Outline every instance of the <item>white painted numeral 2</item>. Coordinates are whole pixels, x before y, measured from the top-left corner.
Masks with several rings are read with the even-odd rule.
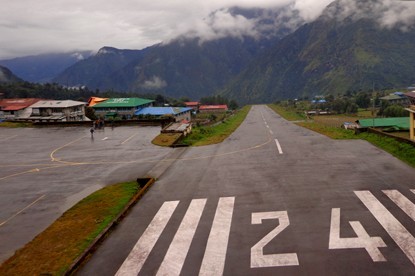
[[[300,265],[296,253],[274,254],[264,255],[263,248],[274,238],[286,228],[289,226],[289,220],[288,216],[287,211],[275,211],[273,212],[262,212],[252,213],[252,224],[262,224],[262,220],[267,219],[278,219],[279,225],[275,228],[251,248],[251,268],[265,267],[288,266]]]
[[[362,248],[366,249],[366,250],[374,262],[386,261],[385,257],[382,254],[379,249],[379,247],[387,247],[383,240],[379,237],[370,237],[359,221],[351,221],[349,222],[354,231],[357,235],[357,237],[349,238],[340,238],[340,208],[332,208],[331,219],[330,231],[329,244],[329,249],[341,249]]]

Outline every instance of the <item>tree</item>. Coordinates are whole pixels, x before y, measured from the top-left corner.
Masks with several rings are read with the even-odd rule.
[[[350,114],[354,114],[358,112],[358,109],[359,107],[356,103],[350,102],[347,104],[346,113]]]
[[[359,92],[356,97],[355,99],[355,103],[361,108],[368,108],[370,104],[371,101],[370,96],[369,94],[363,92]]]
[[[96,120],[98,119],[95,113],[95,110],[91,107],[86,107],[85,110],[85,116],[91,120],[95,121]]]
[[[402,106],[396,105],[391,105],[384,109],[384,110],[382,115],[386,117],[405,117],[409,116],[408,111],[405,110]]]
[[[236,110],[238,107],[238,105],[236,101],[235,100],[231,100],[229,103],[229,109],[234,110]]]
[[[200,103],[203,105],[217,105],[224,104],[228,105],[229,102],[228,99],[219,95],[217,95],[215,96],[202,97],[200,100]]]
[[[155,106],[164,106],[165,103],[167,103],[167,101],[163,95],[158,94],[157,96],[156,94],[155,101]]]

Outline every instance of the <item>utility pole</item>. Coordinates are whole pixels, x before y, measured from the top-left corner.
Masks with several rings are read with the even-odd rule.
[[[372,95],[373,99],[372,108],[372,127],[375,128],[375,102],[376,98],[374,94],[374,81],[372,84]]]

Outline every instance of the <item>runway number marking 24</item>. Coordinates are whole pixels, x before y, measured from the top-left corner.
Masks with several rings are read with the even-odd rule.
[[[199,275],[223,275],[227,250],[234,207],[235,197],[224,197],[219,199],[199,272]],[[176,275],[180,274],[208,199],[193,199],[190,204],[169,248],[159,268],[157,275]],[[290,225],[288,211],[271,211],[269,212],[255,212],[251,214],[251,225],[261,225],[264,220],[274,220],[279,223],[268,233],[251,247],[250,258],[250,268],[293,266],[299,266],[299,261],[297,253],[264,254],[264,248],[275,238]],[[118,271],[116,275],[137,275],[140,271],[153,248],[169,221],[180,201],[170,201],[163,204]],[[343,249],[364,249],[374,262],[387,262],[379,248],[387,247],[382,237],[370,236],[360,221],[348,221],[356,235],[355,237],[340,237],[340,228],[341,208],[331,208],[331,215],[328,250]],[[355,194],[400,248],[410,261],[415,265],[415,239],[412,235],[382,204],[370,191],[354,191]],[[396,190],[386,190],[382,192],[388,197],[411,218],[415,220],[415,204]],[[411,190],[414,194],[415,190]]]

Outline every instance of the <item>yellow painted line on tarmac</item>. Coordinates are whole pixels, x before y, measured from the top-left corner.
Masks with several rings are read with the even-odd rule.
[[[29,208],[45,197],[46,196],[45,194],[41,196],[27,206],[16,213],[4,221],[0,223],[0,227],[4,225],[11,220]]]
[[[234,151],[210,155],[190,157],[186,158],[168,159],[162,159],[144,160],[140,159],[131,161],[90,161],[72,162],[62,161],[54,157],[54,154],[58,151],[86,137],[86,136],[77,139],[69,143],[54,150],[50,155],[51,159],[56,162],[61,164],[59,165],[54,165],[54,166],[37,168],[22,172],[10,175],[0,178],[0,181],[6,179],[24,174],[37,172],[48,169],[52,169],[65,167],[70,166],[96,165],[122,164],[128,164],[151,163],[163,162],[180,161],[186,161],[199,160],[230,155],[248,151],[260,148],[274,141],[268,132],[267,136],[268,140],[262,143],[246,148]],[[134,134],[122,143],[125,143],[132,139],[136,134]],[[36,165],[31,164],[35,167]]]
[[[153,160],[144,160],[122,161],[97,161],[83,162],[69,164],[74,166],[79,165],[94,165],[117,164],[123,164],[146,163],[166,162],[177,161],[186,161],[206,159],[215,157],[219,157],[244,152],[260,148],[268,144],[274,140],[270,137],[269,136],[266,142],[247,148],[234,151],[227,152],[218,154],[201,156],[192,157],[184,158],[171,159]]]
[[[33,168],[32,170],[30,170],[18,173],[13,174],[0,178],[0,181],[3,180],[7,179],[12,177],[21,175],[35,172]]]
[[[29,170],[13,174],[5,176],[0,178],[0,181],[13,177],[30,173],[34,173],[39,172],[43,170],[50,169],[58,168],[67,166],[69,165],[55,165],[53,166],[40,168],[36,168]]]
[[[19,164],[0,164],[0,168],[13,167],[35,167],[33,166],[39,167],[46,166],[50,166],[50,163],[28,163],[26,164],[23,163]]]
[[[121,143],[122,144],[124,144],[128,142],[129,141],[139,133],[137,133],[131,136]]]
[[[60,150],[68,146],[73,144],[86,137],[87,136],[83,136],[79,138],[58,148],[52,151],[50,155],[51,161],[54,162],[56,161],[63,162],[58,159],[54,157],[54,154]]]

